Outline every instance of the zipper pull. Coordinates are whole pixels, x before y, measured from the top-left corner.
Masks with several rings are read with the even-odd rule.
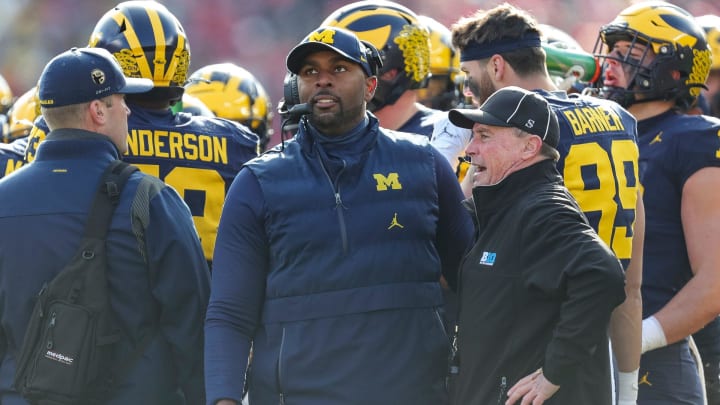
[[[449,372],[451,375],[455,375],[459,374],[459,370],[458,347],[458,339],[459,327],[456,323],[454,327],[453,337],[451,345],[450,363]]]
[[[341,197],[339,191],[335,193],[335,195],[336,209],[341,208],[345,209],[346,208],[343,203],[341,199]]]
[[[46,281],[42,286],[40,291],[38,292],[37,296],[39,297],[43,295],[47,291],[48,287],[48,285]]]
[[[506,392],[507,388],[507,379],[504,375],[501,379],[500,390],[500,395],[499,395],[497,404],[500,405],[505,403]]]
[[[503,394],[504,394],[506,389],[507,389],[507,380],[505,376],[503,376],[501,380],[501,389]]]
[[[448,363],[448,373],[445,379],[445,386],[446,390],[450,391],[453,379],[459,374],[460,364],[458,353],[458,334],[459,328],[457,324],[455,324],[453,333],[450,353]]]
[[[335,193],[335,198],[336,208],[344,207],[343,206],[343,205],[339,191]]]
[[[49,350],[53,348],[54,344],[53,334],[53,330],[56,324],[56,314],[57,313],[53,312],[50,319],[48,326],[48,339],[46,344],[46,348]]]
[[[42,300],[42,296],[47,292],[48,286],[47,282],[44,282],[42,286],[40,291],[38,293],[36,298],[38,301]],[[38,305],[39,309],[39,317],[42,318],[45,316],[42,305]]]
[[[458,339],[459,329],[459,325],[456,323],[454,326],[453,337],[452,344],[452,348],[453,352],[457,352],[458,350]]]

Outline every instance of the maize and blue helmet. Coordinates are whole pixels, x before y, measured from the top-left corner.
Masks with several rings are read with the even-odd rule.
[[[625,9],[611,22],[601,28],[595,48],[596,56],[603,58],[612,58],[630,67],[629,84],[625,89],[604,87],[602,93],[626,107],[636,102],[636,94],[644,94],[644,100],[673,100],[680,109],[686,110],[694,104],[709,74],[711,59],[711,52],[706,41],[704,32],[693,16],[683,9],[675,5],[660,1],[651,1],[635,4]],[[630,41],[632,45],[639,44],[646,46],[646,51],[639,60],[630,57],[630,52],[620,58],[608,55],[613,49],[614,44],[620,40]],[[646,60],[649,50],[654,51],[655,57],[649,64]],[[603,44],[607,46],[605,54],[601,52]]]
[[[404,6],[390,1],[376,0],[354,2],[338,9],[322,22],[321,26],[335,26],[347,29],[355,33],[359,39],[369,42],[377,48],[383,61],[378,76],[378,87],[368,107],[373,112],[386,106],[394,104],[405,91],[418,89],[424,86],[430,74],[430,42],[429,31],[419,20],[416,14]],[[389,79],[384,79],[382,75],[395,70],[395,75]]]
[[[456,107],[462,98],[462,86],[464,82],[464,76],[460,70],[460,53],[455,50],[452,44],[452,34],[446,26],[431,17],[420,15],[419,20],[429,30],[431,47],[430,48],[430,77],[428,81],[428,86],[417,90],[419,101],[428,107],[445,111]]]
[[[8,117],[7,122],[8,130],[4,137],[4,141],[8,143],[20,138],[28,136],[33,126],[35,119],[41,115],[40,106],[37,90],[37,86],[35,86],[17,98],[8,112]]]
[[[720,16],[714,15],[705,15],[696,18],[696,20],[705,32],[708,45],[710,48],[712,53],[711,64],[711,71],[720,70]]]
[[[13,103],[13,93],[9,85],[5,79],[1,74],[0,77],[0,114],[6,114],[10,108]]]
[[[120,3],[103,15],[96,25],[91,35],[88,46],[104,48],[111,52],[119,62],[126,77],[151,79],[155,85],[153,89],[142,97],[154,97],[176,101],[180,100],[187,80],[190,61],[190,49],[185,31],[178,19],[163,5],[154,1],[133,0]]]
[[[273,107],[268,94],[257,78],[244,68],[231,63],[222,63],[204,66],[190,76],[190,81],[186,86],[186,92],[202,101],[216,116],[238,122],[246,126],[260,138],[261,150],[265,148],[273,133],[272,127]]]

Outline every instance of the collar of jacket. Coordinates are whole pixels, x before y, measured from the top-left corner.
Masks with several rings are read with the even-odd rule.
[[[671,116],[677,115],[678,113],[675,109],[670,109],[658,115],[641,120],[637,122],[637,128],[639,136],[646,135],[647,137],[648,132],[652,132],[653,128],[658,128],[660,122],[666,119]],[[654,137],[657,133],[652,133],[651,136]]]
[[[368,112],[366,118],[357,127],[346,134],[335,137],[328,137],[321,134],[304,118],[302,123],[295,138],[306,154],[313,155],[317,155],[318,151],[318,147],[321,147],[327,155],[334,157],[359,154],[370,149],[375,144],[379,131],[379,123],[376,117]]]
[[[556,163],[550,159],[546,159],[510,174],[504,179],[495,185],[474,187],[472,191],[474,207],[478,219],[487,217],[507,207],[527,193],[527,190],[540,183],[553,183],[562,184],[562,179],[556,168]]]
[[[63,128],[51,131],[47,136],[45,140],[39,144],[35,160],[44,160],[61,158],[66,159],[85,158],[89,156],[94,157],[106,155],[109,160],[119,159],[119,151],[113,142],[106,136],[98,133],[80,129]]]

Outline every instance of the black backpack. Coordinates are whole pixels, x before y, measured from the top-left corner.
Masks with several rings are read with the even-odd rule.
[[[148,333],[132,354],[119,364],[112,364],[116,344],[122,336],[110,304],[106,274],[107,265],[106,246],[106,237],[112,216],[123,188],[131,174],[139,169],[117,159],[105,170],[91,207],[85,227],[85,233],[78,250],[69,264],[50,282],[45,284],[39,293],[31,315],[16,366],[14,387],[25,399],[34,404],[95,404],[105,399],[117,379],[123,377],[130,367],[143,353],[152,336]]]

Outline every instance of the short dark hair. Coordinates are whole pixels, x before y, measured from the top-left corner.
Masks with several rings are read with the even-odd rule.
[[[527,12],[508,3],[504,3],[486,11],[478,11],[471,16],[462,18],[452,25],[452,45],[461,52],[469,43],[486,44],[501,40],[521,39],[530,35],[541,35],[537,21]],[[526,75],[545,72],[545,55],[541,47],[530,47],[506,52],[501,55],[519,75]]]

